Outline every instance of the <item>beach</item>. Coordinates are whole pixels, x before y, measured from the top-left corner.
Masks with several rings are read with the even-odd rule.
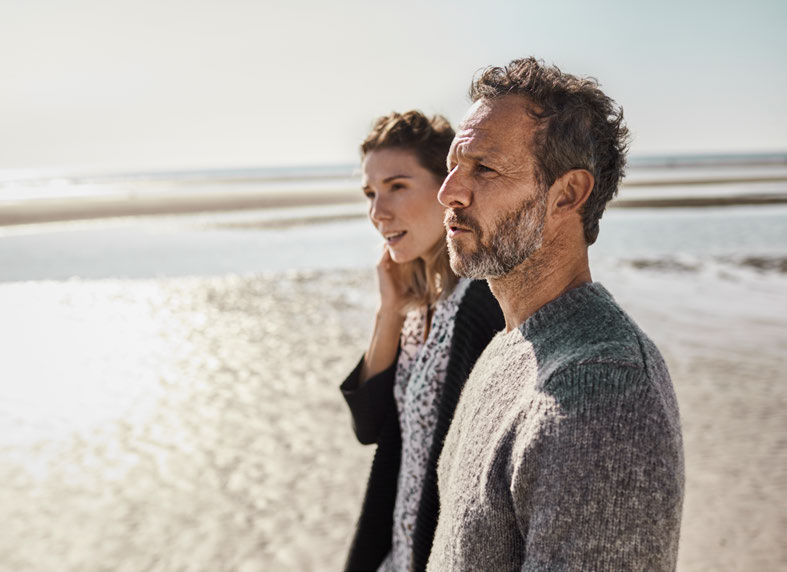
[[[357,444],[338,386],[365,349],[376,301],[372,264],[379,250],[375,236],[353,207],[338,207],[316,223],[310,210],[273,219],[257,213],[204,217],[135,219],[9,228],[0,237],[0,343],[0,503],[7,518],[0,544],[0,571],[170,571],[340,570],[359,510],[373,449]],[[786,385],[787,347],[787,279],[783,220],[787,209],[763,211],[753,207],[736,211],[646,210],[607,215],[592,272],[659,346],[670,368],[680,404],[686,457],[686,493],[678,568],[681,572],[779,570],[787,566],[787,505]],[[647,232],[665,229],[660,240],[633,240],[628,232]],[[677,232],[689,228],[695,242]],[[736,238],[724,244],[727,230]]]
[[[0,572],[326,572],[343,570],[363,502],[376,446],[359,444],[340,385],[364,357],[380,303],[376,267],[387,247],[426,257],[438,251],[440,200],[465,214],[447,234],[513,251],[520,230],[534,264],[521,293],[537,306],[562,276],[585,277],[582,239],[601,231],[588,253],[592,279],[609,292],[663,353],[677,396],[685,457],[685,491],[677,572],[787,572],[787,21],[787,1],[715,2],[477,2],[104,2],[76,0],[69,2],[4,2],[0,11],[0,70],[0,294]],[[638,521],[657,525],[660,520],[651,498],[639,506]],[[654,473],[664,464],[644,437],[637,442]],[[576,509],[584,516],[605,512],[589,495]],[[608,521],[589,534],[608,539],[621,527]],[[626,465],[618,480],[634,484],[639,469]],[[621,541],[619,551],[651,553],[647,537],[632,551]],[[535,536],[536,522],[505,533]],[[437,355],[428,369],[452,371]]]

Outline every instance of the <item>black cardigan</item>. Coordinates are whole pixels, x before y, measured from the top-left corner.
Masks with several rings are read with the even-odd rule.
[[[374,376],[359,387],[361,361],[340,387],[351,411],[355,433],[361,443],[377,445],[361,513],[345,567],[347,572],[372,571],[377,569],[391,549],[394,510],[402,444],[398,415],[393,393],[396,360],[388,369]],[[494,334],[504,327],[503,315],[485,281],[473,281],[467,290],[457,312],[444,385],[438,409],[438,416],[413,535],[414,571],[425,571],[431,549],[439,510],[437,483],[437,463],[463,386],[475,362]]]

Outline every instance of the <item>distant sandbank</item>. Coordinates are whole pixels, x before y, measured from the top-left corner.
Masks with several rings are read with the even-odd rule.
[[[20,200],[0,200],[0,226],[125,216],[164,215],[323,205],[362,202],[362,197],[357,188],[262,190],[256,193],[252,188],[237,192],[229,183],[227,189],[189,192],[180,186],[178,192],[112,193],[83,196],[69,196]],[[646,185],[639,181],[627,183],[622,195],[609,205],[616,208],[650,208],[761,205],[787,203],[787,178],[774,180],[757,179],[756,184],[771,183],[770,188],[763,192],[743,187],[736,187],[725,191],[723,186],[715,187],[716,182],[702,184],[694,180],[672,183],[652,182]]]

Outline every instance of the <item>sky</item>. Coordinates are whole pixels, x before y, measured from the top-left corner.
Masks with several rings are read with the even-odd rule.
[[[445,115],[456,125],[468,107],[467,90],[474,73],[487,65],[500,65],[531,54],[572,74],[596,76],[605,92],[621,104],[634,137],[632,155],[787,151],[787,3],[783,0],[726,1],[525,1],[297,0],[0,0],[0,169],[86,168],[98,170],[212,168],[311,165],[357,162],[357,147],[377,115],[414,108]]]

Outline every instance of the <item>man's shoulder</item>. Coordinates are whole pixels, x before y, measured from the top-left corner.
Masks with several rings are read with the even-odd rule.
[[[660,359],[658,349],[636,323],[600,284],[592,284],[585,287],[568,311],[556,318],[531,337],[539,364],[550,369],[560,369],[581,364],[605,364],[631,368],[645,368],[651,355]]]
[[[549,315],[554,320],[526,334],[533,346],[533,352],[538,365],[539,386],[551,385],[555,391],[560,386],[570,386],[580,390],[590,389],[619,391],[624,385],[629,392],[641,384],[644,391],[647,386],[672,386],[666,366],[658,348],[620,306],[602,285],[596,283],[587,285],[573,294],[573,299],[566,304],[568,311]]]

